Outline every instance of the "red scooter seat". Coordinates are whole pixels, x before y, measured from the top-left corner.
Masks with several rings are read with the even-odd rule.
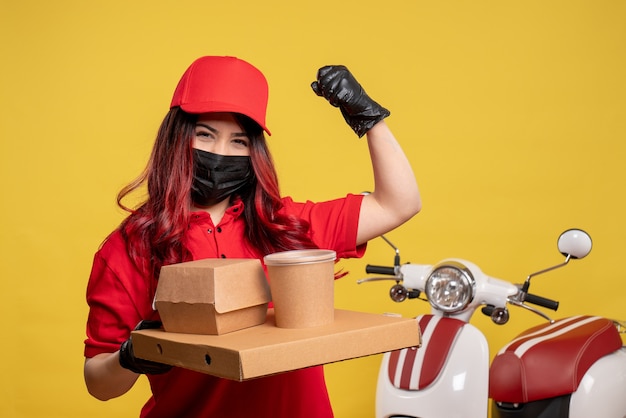
[[[622,345],[621,337],[612,321],[601,317],[577,316],[558,320],[553,323],[541,325],[530,329],[521,334],[501,350],[494,359],[490,370],[489,395],[494,401],[512,403],[524,403],[568,394],[576,391],[581,380],[589,368],[600,358],[619,349]]]

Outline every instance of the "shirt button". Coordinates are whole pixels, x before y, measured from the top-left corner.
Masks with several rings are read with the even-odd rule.
[[[221,254],[221,258],[225,259],[226,257],[226,255],[225,254]]]
[[[213,231],[213,230],[209,228],[208,230],[207,228],[207,233],[211,234]]]
[[[216,230],[218,233],[221,233],[222,231],[221,227],[217,227]]]

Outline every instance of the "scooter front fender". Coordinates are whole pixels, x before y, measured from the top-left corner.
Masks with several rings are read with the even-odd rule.
[[[376,400],[376,418],[387,418],[395,416],[429,418],[450,418],[487,417],[488,404],[489,348],[484,335],[473,325],[466,323],[461,329],[449,350],[448,356],[438,377],[431,385],[419,390],[398,389],[390,380],[389,375],[390,352],[384,354],[379,373]],[[423,331],[421,350],[437,350],[436,344],[429,344],[434,335]]]

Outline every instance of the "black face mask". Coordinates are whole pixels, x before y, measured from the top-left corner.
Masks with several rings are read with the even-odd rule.
[[[191,195],[193,202],[201,206],[210,206],[220,202],[227,198],[234,193],[241,190],[251,183],[254,177],[254,173],[251,166],[251,161],[249,156],[228,156],[215,154],[197,149],[193,149],[193,154],[194,174]]]

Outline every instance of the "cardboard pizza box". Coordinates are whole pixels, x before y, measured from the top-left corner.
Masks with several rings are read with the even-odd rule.
[[[168,364],[239,381],[319,365],[341,361],[420,345],[420,330],[416,319],[342,310],[335,310],[334,321],[325,326],[292,329],[275,327],[273,309],[270,309],[264,324],[221,335],[207,335],[175,333],[158,330],[133,331],[132,336],[134,351],[137,357]]]

